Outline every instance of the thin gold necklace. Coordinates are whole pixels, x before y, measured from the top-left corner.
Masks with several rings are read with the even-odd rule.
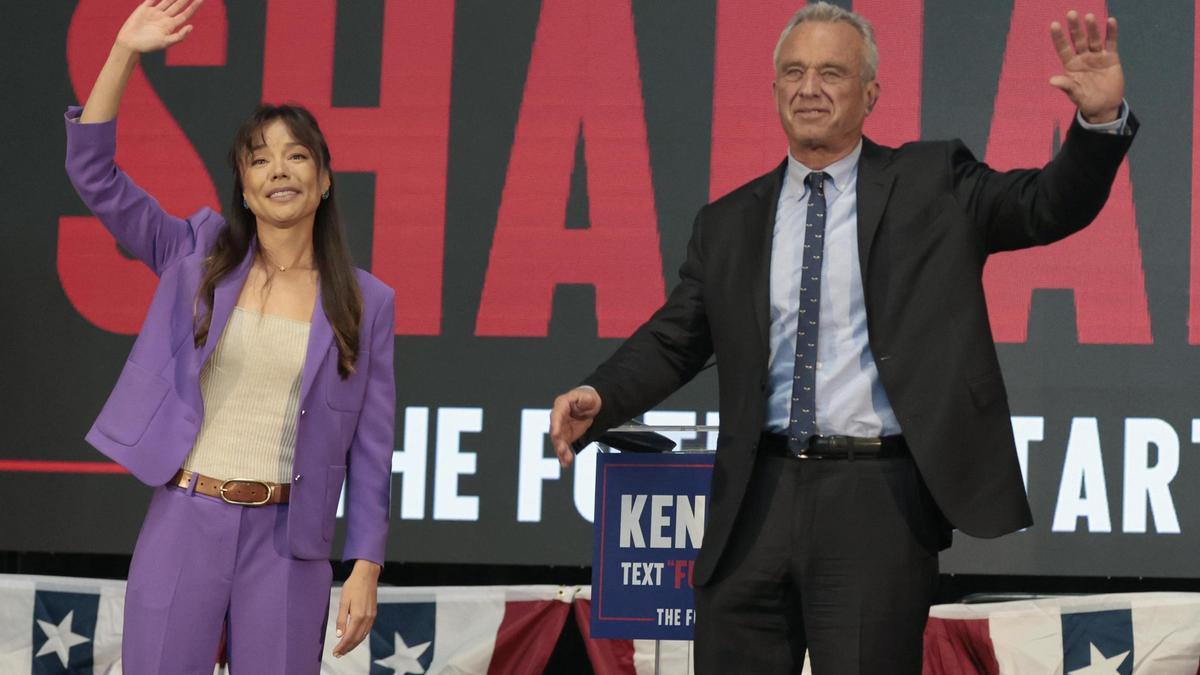
[[[264,248],[262,254],[262,255],[268,265],[276,268],[280,272],[285,272],[296,267],[303,255],[302,251],[290,265],[279,265],[269,258],[271,257]],[[310,264],[309,266],[298,268],[311,270],[312,268]]]

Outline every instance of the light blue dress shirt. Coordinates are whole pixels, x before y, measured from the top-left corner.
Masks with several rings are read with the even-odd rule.
[[[822,435],[880,436],[900,433],[900,427],[881,384],[868,341],[865,305],[858,253],[857,220],[857,171],[862,142],[848,155],[823,169],[830,176],[825,185],[827,215],[824,245],[816,381],[816,431]],[[770,276],[769,395],[766,426],[769,431],[787,433],[795,361],[801,261],[804,243],[808,191],[804,178],[812,171],[789,155],[773,232]]]
[[[816,422],[818,434],[869,437],[898,434],[902,431],[881,383],[869,343],[857,235],[857,191],[858,163],[862,148],[861,141],[851,153],[823,169],[830,177],[826,182],[827,218],[823,259],[816,381]],[[804,178],[813,171],[796,160],[789,153],[773,231],[770,276],[769,395],[767,403],[766,430],[782,434],[787,434],[795,360],[801,262],[804,243],[808,190]],[[1077,113],[1081,127],[1095,132],[1116,134],[1127,133],[1128,107],[1123,101],[1118,119],[1105,124],[1089,124]]]

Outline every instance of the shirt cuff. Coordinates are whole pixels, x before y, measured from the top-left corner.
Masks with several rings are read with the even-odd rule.
[[[1081,112],[1077,111],[1076,117],[1078,122],[1083,129],[1094,132],[1103,133],[1111,135],[1128,135],[1127,123],[1129,115],[1129,108],[1126,101],[1123,98],[1119,111],[1117,119],[1106,123],[1094,124],[1087,122],[1083,117]]]

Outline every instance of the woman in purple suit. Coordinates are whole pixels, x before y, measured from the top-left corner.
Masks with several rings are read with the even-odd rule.
[[[227,221],[207,208],[183,219],[167,214],[115,165],[116,112],[125,86],[141,54],[163,49],[184,39],[201,0],[146,0],[127,19],[83,109],[67,110],[67,171],[80,196],[119,241],[161,277],[148,315],[112,394],[86,438],[155,490],[133,557],[126,594],[123,663],[125,673],[211,673],[225,625],[230,666],[235,673],[318,673],[332,581],[329,554],[339,497],[346,482],[346,558],[355,561],[337,613],[335,657],[350,651],[368,635],[375,616],[377,579],[383,560],[389,509],[390,461],[394,440],[394,292],[369,274],[352,267],[339,222],[329,151],[315,120],[304,108],[262,105],[237,133],[229,156],[235,185]]]

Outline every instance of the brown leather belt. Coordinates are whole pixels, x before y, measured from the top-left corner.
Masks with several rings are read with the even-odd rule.
[[[219,498],[230,504],[245,506],[257,506],[273,504],[283,504],[288,502],[290,491],[290,485],[252,479],[234,479],[224,480],[212,478],[180,469],[166,485],[188,490],[194,477],[196,481],[195,492],[205,495]]]
[[[759,449],[763,455],[801,459],[838,459],[843,460],[870,459],[881,459],[908,456],[909,450],[904,437],[899,435],[876,437],[828,436],[815,436],[809,439],[806,449],[799,454],[792,452],[788,446],[787,437],[779,434],[764,432],[760,438]]]

